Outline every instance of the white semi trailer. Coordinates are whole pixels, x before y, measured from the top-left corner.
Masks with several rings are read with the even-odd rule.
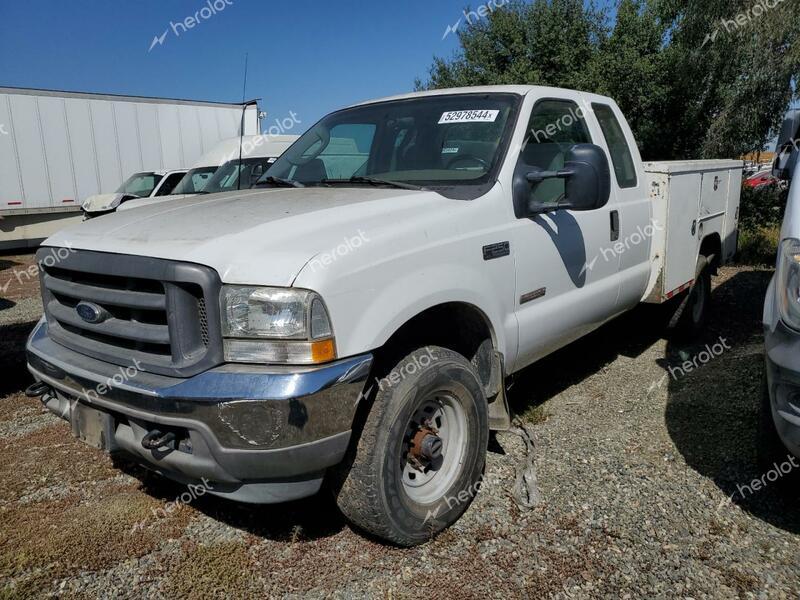
[[[0,249],[34,246],[61,228],[81,220],[80,204],[87,196],[116,190],[123,181],[135,172],[179,169],[189,166],[223,139],[260,133],[258,105],[223,103],[0,87]]]

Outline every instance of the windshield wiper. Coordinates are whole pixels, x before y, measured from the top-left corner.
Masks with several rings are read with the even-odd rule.
[[[260,187],[265,184],[270,184],[275,185],[281,187],[287,187],[300,188],[305,187],[302,183],[286,179],[273,176],[268,176],[262,180],[258,181],[254,187]]]
[[[365,183],[377,186],[388,186],[402,189],[418,191],[427,190],[424,187],[408,183],[363,176],[354,176],[346,180],[342,179],[323,179],[321,183],[331,184],[354,183]]]

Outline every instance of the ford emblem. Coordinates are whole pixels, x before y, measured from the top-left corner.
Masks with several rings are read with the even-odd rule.
[[[86,322],[92,324],[99,324],[108,318],[108,313],[101,307],[93,303],[81,301],[78,304],[75,309],[78,315]]]

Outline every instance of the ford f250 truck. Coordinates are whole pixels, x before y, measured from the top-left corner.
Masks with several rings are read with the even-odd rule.
[[[680,326],[701,328],[709,309],[711,272],[735,254],[742,162],[643,163],[629,126],[613,99],[574,91],[531,86],[500,86],[422,92],[359,104],[325,116],[286,151],[251,189],[124,211],[84,223],[50,238],[41,254],[44,315],[27,344],[28,365],[37,382],[28,391],[70,422],[74,435],[107,451],[120,451],[165,476],[188,484],[207,480],[210,493],[249,503],[273,503],[314,495],[326,479],[343,514],[359,528],[403,546],[423,542],[460,518],[479,486],[490,431],[511,425],[504,384],[509,376],[645,301],[660,303],[676,297]],[[64,246],[57,262],[45,258]]]

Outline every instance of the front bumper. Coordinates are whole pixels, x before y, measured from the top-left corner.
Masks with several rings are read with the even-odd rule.
[[[372,361],[371,355],[364,355],[317,367],[299,367],[224,365],[185,379],[158,375],[138,370],[135,363],[126,368],[93,359],[57,344],[48,335],[46,321],[39,322],[27,343],[28,368],[37,380],[47,384],[55,391],[42,397],[49,410],[72,423],[74,433],[79,436],[87,412],[101,419],[103,446],[108,451],[122,451],[138,462],[170,478],[185,483],[211,482],[208,492],[245,502],[274,503],[312,495],[318,491],[326,469],[342,461],[350,439],[353,419]],[[174,433],[174,442],[157,449],[146,449],[142,441],[154,431]]]
[[[765,327],[765,336],[767,375],[768,388],[774,423],[782,442],[791,453],[800,458],[800,334],[787,328],[782,322],[778,321],[774,327],[769,326]]]

